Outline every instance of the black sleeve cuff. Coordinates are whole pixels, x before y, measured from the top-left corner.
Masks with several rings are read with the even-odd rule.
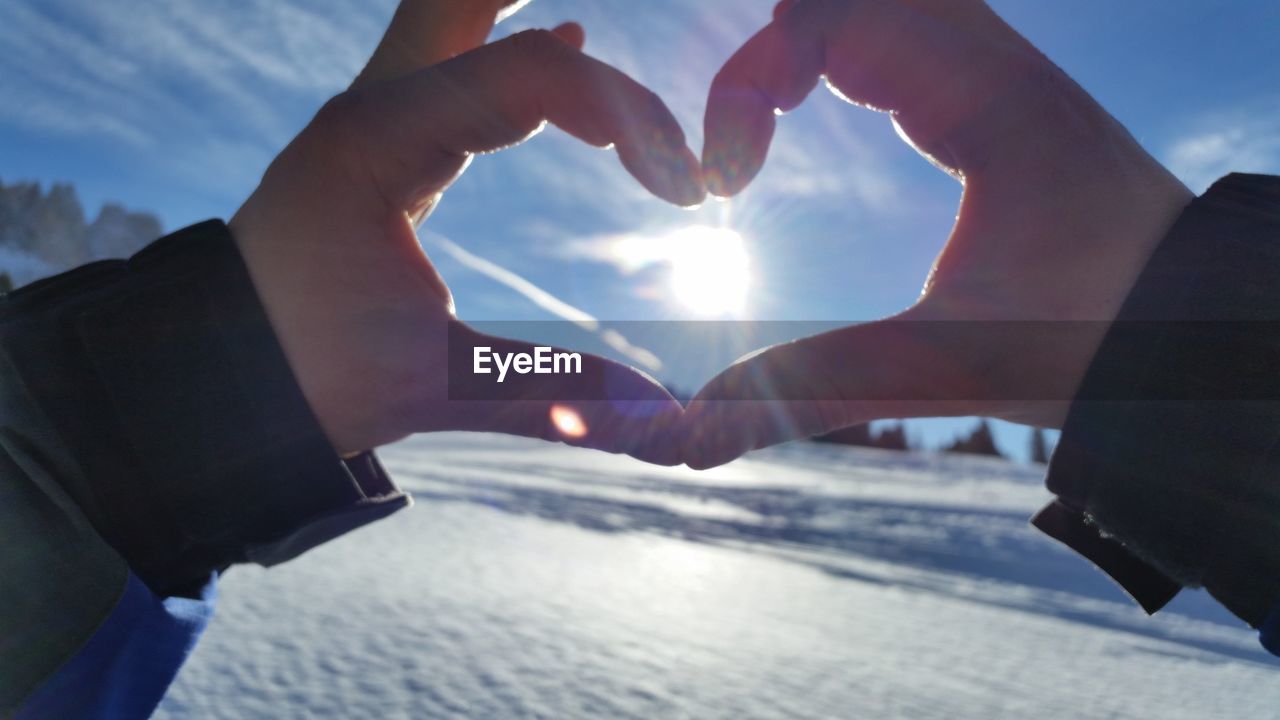
[[[1153,614],[1162,608],[1178,594],[1181,586],[1136,556],[1115,539],[1106,536],[1090,522],[1084,512],[1059,500],[1048,504],[1031,519],[1033,526],[1085,557],[1119,584],[1131,598],[1149,614]]]
[[[164,237],[128,260],[96,263],[15,292],[12,304],[50,321],[39,325],[53,327],[27,357],[28,378],[80,466],[69,488],[106,539],[125,557],[136,574],[159,594],[176,593],[229,564],[251,561],[269,565],[287,560],[320,543],[408,505],[410,499],[393,484],[371,453],[344,462],[336,455],[309,408],[277,342],[227,227],[211,220]]]
[[[1280,598],[1280,365],[1280,178],[1231,174],[1189,205],[1146,266],[1095,356],[1073,404],[1049,470],[1047,485],[1060,499],[1035,519],[1035,524],[1099,564],[1149,611],[1160,608],[1182,586],[1204,586],[1244,620],[1257,626]]]

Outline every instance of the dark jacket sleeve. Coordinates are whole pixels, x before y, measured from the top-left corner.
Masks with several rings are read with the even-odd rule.
[[[1047,485],[1059,499],[1032,520],[1038,527],[1090,558],[1119,582],[1150,612],[1158,610],[1183,587],[1204,587],[1239,617],[1263,631],[1264,646],[1280,655],[1280,461],[1280,177],[1230,175],[1190,204],[1150,259],[1097,352],[1074,401],[1049,469]]]
[[[96,262],[0,297],[0,611],[0,717],[83,646],[123,594],[131,571],[157,597],[197,595],[212,573],[242,561],[269,565],[285,561],[324,541],[406,506],[410,499],[394,485],[371,453],[343,461],[328,443],[294,379],[226,226],[213,220],[164,237],[128,260]]]

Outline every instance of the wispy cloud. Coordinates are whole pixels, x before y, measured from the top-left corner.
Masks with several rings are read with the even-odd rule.
[[[1220,177],[1232,171],[1271,173],[1280,172],[1280,101],[1270,101],[1245,109],[1209,115],[1194,124],[1194,129],[1172,143],[1163,155],[1166,165],[1194,191],[1201,192]]]
[[[257,169],[297,131],[321,101],[345,87],[374,46],[397,0],[10,0],[0,26],[0,122],[47,134],[81,137],[139,148],[162,148],[156,155],[173,159],[173,147],[183,148],[182,164],[196,166],[217,159],[200,148],[238,147],[240,156],[261,155]],[[723,61],[769,18],[773,0],[695,3],[678,0],[655,0],[642,10],[579,1],[535,3],[499,27],[499,35],[532,26],[548,27],[570,16],[582,21],[588,31],[588,51],[624,70],[662,95],[685,128],[694,149],[700,148],[702,114],[710,81]],[[848,131],[848,113],[828,124],[829,109],[820,109],[816,121],[838,132],[819,143],[806,120],[804,132],[780,132],[772,153],[767,187],[752,190],[762,198],[832,196],[880,209],[893,193],[872,146]],[[651,214],[651,199],[612,159],[585,148],[566,149],[573,139],[539,140],[522,169],[532,181],[563,197],[585,198],[597,213],[627,227]]]
[[[447,238],[435,233],[425,233],[427,242],[442,250],[458,263],[495,281],[522,295],[532,303],[555,317],[573,323],[584,330],[598,335],[601,340],[621,355],[650,371],[656,372],[662,369],[662,361],[656,354],[642,347],[634,345],[616,330],[602,327],[600,321],[589,313],[558,298],[518,274],[491,261],[471,253]]]
[[[63,0],[16,0],[6,5],[4,22],[0,24],[0,93],[0,118],[40,131],[96,136],[143,146],[153,137],[176,131],[204,135],[249,134],[278,145],[297,127],[297,103],[317,103],[347,84],[374,45],[395,1],[383,0],[370,4],[333,0],[302,3],[295,0],[250,0],[230,2],[139,0],[130,3]]]
[[[428,242],[443,250],[459,263],[496,281],[519,293],[542,309],[555,316],[574,323],[586,330],[596,332],[599,328],[599,321],[588,313],[563,301],[517,274],[486,259],[473,254],[445,237],[434,233],[427,233]]]
[[[0,25],[0,126],[16,129],[16,137],[65,137],[84,142],[67,146],[98,148],[117,155],[93,166],[96,173],[147,178],[135,192],[159,197],[113,197],[168,213],[159,203],[199,198],[197,212],[221,213],[248,194],[262,169],[327,97],[345,87],[376,43],[396,5],[389,0],[7,0]],[[627,232],[650,236],[694,223],[720,225],[714,204],[692,214],[652,198],[613,156],[553,131],[523,147],[477,162],[432,219],[433,227],[458,237],[465,226],[476,258],[497,258],[510,267],[514,251],[556,256],[571,239]],[[571,0],[540,0],[500,26],[499,34],[576,19],[587,28],[587,51],[623,69],[662,95],[684,128],[695,151],[702,145],[702,116],[709,84],[722,63],[769,18],[775,0],[663,0],[627,5]],[[732,203],[735,224],[747,237],[786,235],[790,221],[818,205],[850,219],[893,211],[901,182],[894,179],[891,135],[862,134],[860,118],[870,114],[817,96],[783,120],[761,180]],[[179,213],[166,218],[171,224],[196,219]],[[645,282],[641,272],[626,282]]]

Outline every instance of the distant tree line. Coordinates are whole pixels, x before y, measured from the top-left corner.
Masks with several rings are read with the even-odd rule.
[[[903,423],[889,423],[873,428],[871,424],[860,424],[836,430],[811,438],[813,442],[851,446],[875,448],[894,451],[907,451],[921,449],[910,441]],[[983,418],[969,431],[939,449],[940,452],[995,457],[1007,457],[995,443],[994,434],[989,420]],[[1050,453],[1046,433],[1043,429],[1031,428],[1028,456],[1033,463],[1047,464]],[[687,405],[693,394],[668,384],[667,389],[680,402]]]
[[[869,424],[856,425],[836,430],[813,438],[815,442],[904,451],[912,449],[903,424],[898,424],[882,426],[874,430]]]
[[[943,452],[958,454],[964,454],[999,457],[1005,457],[996,445],[991,427],[988,420],[982,419],[974,429],[967,435],[959,437],[950,444],[942,448]]]
[[[811,438],[816,442],[903,451],[919,449],[910,442],[903,424],[899,423],[874,428],[869,424],[856,425]],[[939,449],[940,453],[963,454],[997,457],[1007,457],[996,444],[990,422],[982,418],[971,430]],[[1045,431],[1033,427],[1030,436],[1029,456],[1032,462],[1043,464],[1048,462],[1049,450]]]

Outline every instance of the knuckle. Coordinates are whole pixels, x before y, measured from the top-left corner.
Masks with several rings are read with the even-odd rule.
[[[318,110],[309,127],[310,131],[319,135],[331,142],[345,142],[359,136],[358,129],[368,112],[369,100],[367,93],[359,90],[348,90],[331,98]]]
[[[683,144],[683,133],[679,126],[671,121],[671,117],[666,104],[658,94],[651,90],[642,86],[638,86],[635,111],[658,131],[663,140],[672,143],[678,141]]]
[[[640,86],[641,90],[640,95],[641,108],[645,111],[647,116],[657,121],[665,121],[668,116],[668,108],[662,98],[654,91],[646,87]]]
[[[307,168],[308,173],[323,172],[327,173],[341,168],[348,159],[359,155],[358,146],[361,135],[358,129],[362,100],[349,91],[335,96],[324,103],[304,129],[280,152],[267,168],[265,177],[288,182],[290,177],[296,178],[299,167]]]
[[[401,179],[414,174],[401,155],[387,152],[386,147],[398,145],[386,137],[389,127],[382,117],[387,109],[380,95],[355,88],[334,96],[321,107],[308,125],[285,152],[302,161],[317,176],[353,187],[366,187],[377,193],[385,202],[398,205],[404,200],[395,189]]]

